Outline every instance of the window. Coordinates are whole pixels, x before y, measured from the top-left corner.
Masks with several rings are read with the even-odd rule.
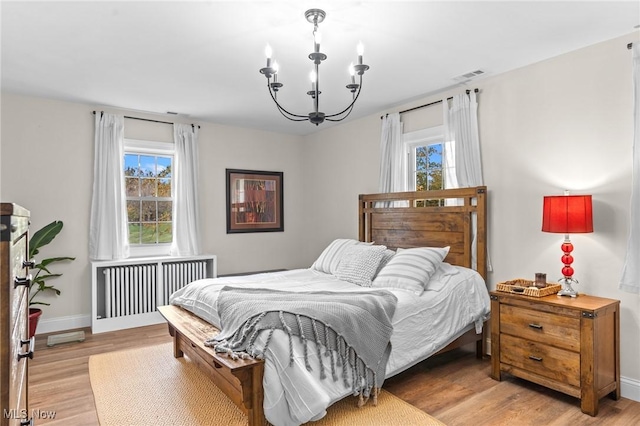
[[[445,155],[444,130],[442,126],[439,126],[403,134],[408,159],[408,184],[409,190],[418,191],[446,189],[445,180],[446,168]],[[426,205],[440,205],[442,200],[428,200]],[[417,203],[421,206],[425,203]]]
[[[442,157],[443,145],[441,141],[434,143],[426,145],[419,145],[412,147],[411,154],[413,158],[411,163],[414,168],[413,186],[414,190],[420,191],[431,190],[436,190],[443,189],[443,166]]]
[[[173,207],[172,188],[173,144],[167,143],[132,140],[125,139],[124,169],[128,230],[128,238],[132,253],[139,255],[167,254],[172,240],[172,215]]]

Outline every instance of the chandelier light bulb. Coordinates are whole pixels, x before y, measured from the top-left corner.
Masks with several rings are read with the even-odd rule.
[[[322,39],[322,34],[318,31],[314,31],[314,45],[315,51],[317,54],[320,50],[320,46]]]
[[[363,63],[363,59],[364,47],[362,43],[363,42],[359,42],[358,46],[357,44],[358,63],[360,65],[364,64]]]
[[[266,67],[268,68],[271,67],[271,63],[272,49],[270,45],[268,43],[265,48],[265,54],[267,59],[267,63]]]
[[[311,71],[309,76],[311,83],[311,90],[312,92],[316,92],[316,87],[317,75],[315,71]]]
[[[351,77],[351,83],[354,84],[355,84],[355,71],[353,63],[351,63],[348,69],[349,73]]]

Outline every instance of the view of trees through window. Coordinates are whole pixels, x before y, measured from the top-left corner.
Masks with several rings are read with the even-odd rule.
[[[172,200],[171,196],[172,174],[172,157],[126,153],[124,157],[124,168],[129,238],[129,244],[159,244],[172,242]]]
[[[415,188],[417,191],[438,190],[444,189],[443,182],[443,145],[439,143],[429,145],[417,146],[415,149]],[[436,206],[441,204],[441,200],[427,200],[425,205],[434,205]],[[424,206],[425,202],[418,202],[416,206]]]

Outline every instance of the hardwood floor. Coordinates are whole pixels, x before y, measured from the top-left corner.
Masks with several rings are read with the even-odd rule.
[[[606,397],[600,400],[600,411],[596,418],[581,413],[579,400],[519,379],[512,378],[498,382],[489,377],[490,359],[477,360],[471,350],[459,350],[432,358],[386,381],[383,388],[428,413],[450,426],[463,425],[481,426],[486,425],[614,425],[619,426],[640,424],[640,403],[623,398],[616,402]],[[171,341],[165,324],[93,335],[86,329],[86,341],[79,343],[67,343],[47,348],[47,335],[36,336],[36,351],[29,370],[29,387],[30,409],[42,414],[35,424],[92,426],[98,424],[88,373],[88,359],[93,354],[153,345]],[[48,418],[51,412],[55,412],[55,419]]]
[[[384,382],[384,389],[432,415],[449,426],[536,425],[550,425],[554,426],[569,425],[631,426],[640,424],[640,402],[622,398],[618,401],[605,397],[600,400],[598,416],[592,417],[581,412],[580,403],[578,399],[517,378],[511,377],[498,382],[490,378],[490,358],[479,360],[475,358],[475,352],[460,350],[429,359]]]
[[[172,341],[165,324],[150,326],[93,335],[88,328],[84,330],[86,338],[84,342],[68,343],[47,347],[47,335],[36,335],[36,350],[29,366],[29,409],[43,412],[46,418],[48,412],[55,411],[55,419],[45,418],[36,419],[35,425],[46,424],[72,426],[88,426],[99,425],[88,373],[88,360],[91,355],[106,352],[153,345]]]

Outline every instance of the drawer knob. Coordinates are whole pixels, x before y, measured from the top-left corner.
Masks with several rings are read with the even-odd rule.
[[[28,345],[28,352],[19,352],[17,355],[17,359],[20,360],[23,358],[26,358],[33,359],[34,355],[35,343],[35,335],[28,340],[20,340],[20,348],[24,345]]]
[[[30,287],[31,283],[31,277],[32,276],[28,275],[25,277],[15,277],[14,280],[14,288],[16,288],[20,286]]]
[[[534,361],[541,362],[542,362],[543,359],[540,357],[538,357],[531,355],[530,354],[529,359],[530,359]]]
[[[21,339],[21,346],[28,345],[28,347],[33,348],[35,347],[35,336],[32,336],[29,340],[25,340]]]
[[[539,324],[531,323],[530,322],[529,327],[532,328],[539,330],[542,330],[543,328],[543,326]]]
[[[28,260],[30,261],[24,260],[22,263],[23,268],[34,268],[36,264],[37,263],[33,260]]]
[[[19,360],[23,358],[26,358],[33,359],[34,353],[34,352],[31,348],[28,352],[24,353],[18,353],[17,355],[17,359]]]
[[[28,419],[24,419],[20,421],[20,426],[33,426],[34,424],[34,417],[32,417]]]

